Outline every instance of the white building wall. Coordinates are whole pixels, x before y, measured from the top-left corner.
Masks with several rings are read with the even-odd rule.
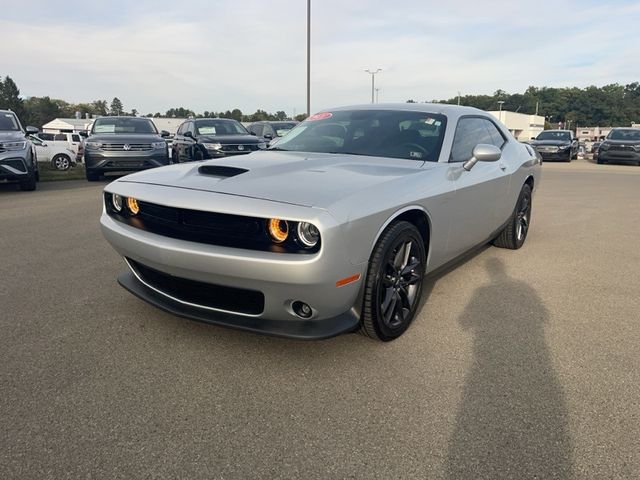
[[[535,137],[544,130],[545,119],[543,116],[526,114],[503,110],[501,111],[490,111],[488,112],[506,126],[506,127],[515,137],[518,141],[527,141]]]

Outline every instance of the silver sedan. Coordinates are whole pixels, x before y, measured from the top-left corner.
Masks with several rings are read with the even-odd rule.
[[[540,158],[530,146],[517,142],[506,128],[484,112],[473,108],[436,104],[391,104],[344,107],[323,111],[302,122],[272,148],[245,156],[163,167],[122,177],[106,186],[101,224],[104,236],[123,257],[128,268],[118,279],[122,286],[149,303],[177,315],[221,325],[294,338],[325,338],[358,329],[370,337],[385,341],[397,338],[408,328],[418,310],[425,274],[443,267],[477,245],[488,243],[516,250],[524,244],[531,221],[532,196],[540,180]]]

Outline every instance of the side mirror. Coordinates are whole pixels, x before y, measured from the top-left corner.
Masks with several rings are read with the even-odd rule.
[[[86,138],[88,137],[88,133],[85,131],[81,131],[80,130],[79,135],[82,137]]]
[[[170,133],[168,131],[164,130],[163,130],[160,132],[160,136],[164,138],[166,138],[170,136]]]
[[[190,131],[188,131],[183,134],[184,136],[189,138],[193,138],[193,133]]]
[[[463,168],[469,172],[477,162],[493,162],[498,161],[501,157],[501,150],[494,145],[486,144],[478,144],[473,150],[472,154],[472,158],[467,161],[463,164]]]
[[[26,129],[26,134],[29,135],[34,135],[38,133],[39,131],[38,129],[32,126],[27,126]]]
[[[531,137],[531,140],[536,140],[536,137]]]
[[[258,136],[257,135],[255,131],[249,131],[250,134],[254,136]]]
[[[270,139],[269,140],[273,139],[273,135],[271,133],[267,133],[262,136],[266,139]]]

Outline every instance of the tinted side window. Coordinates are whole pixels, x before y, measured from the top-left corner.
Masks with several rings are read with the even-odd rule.
[[[256,125],[251,126],[251,133],[253,133],[258,136],[262,136],[263,126],[262,124],[258,124]]]
[[[472,152],[474,147],[479,144],[494,144],[493,139],[485,123],[491,123],[481,118],[471,118],[464,118],[460,119],[457,126],[451,151],[450,162],[464,162],[468,160],[472,157]]]
[[[494,123],[488,120],[483,120],[486,124],[487,129],[492,139],[491,143],[499,148],[502,148],[505,142],[505,140],[502,134],[499,130]]]
[[[74,134],[73,136],[72,134],[72,141],[75,142],[80,142],[80,138],[79,135]]]
[[[66,141],[67,139],[66,135],[64,134],[57,134],[54,136],[54,140],[57,141]]]

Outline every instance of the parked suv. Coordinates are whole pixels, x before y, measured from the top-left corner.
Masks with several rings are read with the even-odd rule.
[[[159,133],[151,120],[147,118],[127,117],[100,117],[95,120],[91,128],[89,136],[84,143],[85,149],[84,156],[87,181],[97,181],[105,172],[118,172],[137,171],[169,164],[169,158],[167,144],[164,138],[169,136],[169,132],[163,131]]]
[[[73,151],[74,154],[73,163],[82,161],[83,151],[83,139],[79,133],[59,133],[55,134],[43,132],[40,132],[34,136],[49,146],[55,145]]]
[[[268,143],[275,139],[286,135],[292,128],[296,126],[298,122],[292,121],[259,121],[248,126],[248,129],[251,134],[261,137]]]
[[[568,162],[577,157],[579,145],[577,139],[574,135],[573,131],[569,130],[545,130],[540,133],[530,144],[538,151],[544,160],[560,160]]]
[[[242,124],[232,119],[190,119],[181,124],[172,142],[172,159],[173,163],[198,160],[250,153],[257,150],[266,148],[266,143],[255,136],[250,134]]]
[[[640,167],[640,129],[636,128],[613,128],[606,138],[594,153],[594,158],[596,158],[598,164],[602,164],[612,162],[633,162]]]
[[[24,191],[31,191],[36,189],[36,182],[40,179],[37,165],[35,149],[27,135],[38,133],[38,129],[28,126],[25,131],[14,113],[7,110],[0,110],[0,181],[15,181],[19,182],[20,189]]]

